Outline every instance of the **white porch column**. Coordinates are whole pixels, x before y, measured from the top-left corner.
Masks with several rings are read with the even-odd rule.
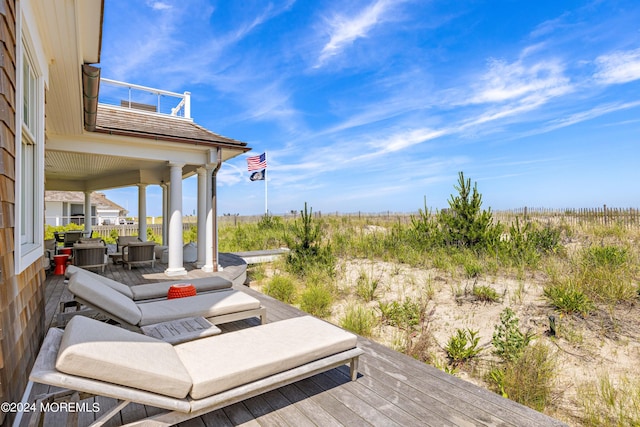
[[[91,237],[92,226],[91,205],[91,191],[85,191],[84,194],[84,230],[88,237]]]
[[[203,166],[197,169],[197,176],[198,174],[197,183],[198,192],[197,203],[197,258],[196,267],[201,268],[206,264],[206,233],[205,235],[206,227],[206,203],[207,195],[206,170]]]
[[[182,207],[182,169],[185,163],[169,163],[170,169],[170,183],[171,181],[170,195],[169,241],[168,267],[165,271],[165,274],[170,276],[183,275],[188,274],[183,265],[183,246]]]
[[[202,266],[202,271],[207,272],[213,272],[214,270],[213,235],[213,214],[211,200],[212,202],[212,172],[213,168],[207,165],[205,178],[206,184],[206,201],[205,208],[206,212],[205,231],[205,265]]]
[[[162,192],[162,243],[164,246],[168,246],[169,238],[168,232],[169,216],[169,184],[164,182],[161,184]]]
[[[147,224],[146,201],[146,184],[138,184],[138,238],[143,241],[147,241]]]

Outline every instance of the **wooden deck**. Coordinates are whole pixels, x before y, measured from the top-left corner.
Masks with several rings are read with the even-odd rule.
[[[364,426],[559,426],[565,424],[423,363],[360,336],[358,344],[366,353],[360,358],[359,377],[356,382],[350,382],[348,367],[343,366],[185,422],[179,426]],[[124,283],[135,284],[157,281],[166,266],[158,263],[154,269],[142,267],[130,270],[110,264],[105,272],[107,276]],[[48,326],[55,326],[55,316],[61,301],[71,300],[62,276],[48,276],[46,290],[46,321]],[[299,316],[305,313],[255,291],[241,284],[234,284],[235,287],[261,300],[267,311],[268,322]],[[140,417],[161,412],[157,409],[135,404],[128,406],[106,425],[130,422]],[[117,405],[114,399],[96,397],[92,402],[99,403],[100,413],[79,412],[79,425],[88,425],[102,413]],[[221,264],[225,266],[223,274],[232,277],[242,278],[244,267],[232,258],[221,258]],[[220,325],[224,332],[257,325],[258,319]],[[45,425],[65,425],[66,413],[48,413]],[[34,401],[34,395],[50,392],[47,386],[36,384],[31,391],[30,403]],[[25,414],[20,425],[27,426],[29,414]],[[202,272],[191,271],[190,275],[202,276]]]

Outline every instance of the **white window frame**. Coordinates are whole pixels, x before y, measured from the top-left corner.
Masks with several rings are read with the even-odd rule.
[[[41,45],[30,35],[37,34],[29,30],[35,27],[29,1],[19,1],[17,10],[19,10],[16,32],[18,41],[16,48],[16,84],[15,175],[15,224],[14,231],[15,267],[17,275],[41,259],[44,253],[44,170],[45,118],[44,109],[46,65]],[[33,93],[26,94],[24,89],[26,65],[34,76],[30,89]],[[24,98],[25,94],[30,97],[30,116],[31,122],[29,128],[25,125]]]

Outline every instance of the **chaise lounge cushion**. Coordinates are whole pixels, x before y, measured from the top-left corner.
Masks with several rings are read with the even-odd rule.
[[[62,372],[95,379],[179,398],[185,398],[191,389],[192,380],[171,345],[162,341],[81,316],[76,316],[67,324],[56,361],[56,369]]]
[[[136,305],[141,314],[139,325],[142,326],[163,322],[186,317],[187,312],[189,317],[206,317],[218,316],[248,310],[256,309],[260,308],[260,301],[240,291],[230,290],[216,292],[198,294],[197,296],[167,300],[159,300],[146,303],[140,303]]]
[[[123,320],[132,325],[136,325],[140,322],[142,315],[135,302],[131,299],[109,286],[102,286],[92,280],[88,280],[85,274],[78,273],[71,276],[68,285],[69,291],[80,298],[91,302],[91,304]]]
[[[84,274],[76,273],[70,277],[68,287],[69,291],[81,299],[102,311],[128,323],[139,327],[188,317],[210,317],[223,315],[260,308],[260,301],[240,291],[228,290],[199,294],[195,296],[185,298],[156,300],[137,303],[109,286],[101,286],[99,282],[92,280]]]
[[[189,283],[193,285],[199,293],[228,289],[232,288],[232,282],[222,277],[215,276],[205,278],[176,281],[161,282],[149,284],[134,285],[130,287],[134,300],[139,301],[157,298],[166,298],[171,285],[181,283]]]
[[[75,275],[78,274],[84,277],[83,281],[95,281],[100,282],[95,285],[102,284],[108,286],[126,296],[131,299],[134,299],[134,295],[129,286],[122,283],[89,271],[75,267],[69,266],[66,273],[67,277],[70,278]]]
[[[196,340],[177,345],[174,348],[193,380],[193,386],[190,395],[193,399],[200,399],[307,363],[331,355],[356,347],[357,336],[328,323],[309,316],[304,316],[241,330],[207,339]]]
[[[84,276],[86,281],[96,281],[112,288],[135,301],[142,301],[151,299],[166,298],[171,285],[185,282],[184,280],[180,281],[170,281],[136,285],[130,286],[89,271],[73,266],[69,266],[65,274],[69,279],[76,274],[80,274]],[[216,276],[189,280],[187,281],[195,286],[198,293],[229,289],[232,287],[232,282],[222,277]]]

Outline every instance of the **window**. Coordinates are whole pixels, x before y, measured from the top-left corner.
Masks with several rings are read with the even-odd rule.
[[[23,116],[21,150],[21,189],[20,193],[21,213],[20,221],[21,245],[35,245],[34,232],[36,225],[34,221],[34,212],[37,206],[35,194],[38,174],[36,158],[37,153],[35,133],[37,135],[36,118],[37,104],[36,79],[28,56],[24,54],[23,61]]]
[[[37,62],[30,53],[32,45],[24,20],[20,28],[21,42],[18,46],[16,109],[16,183],[16,208],[15,247],[16,272],[20,273],[27,267],[40,259],[43,254],[44,219],[44,79]]]

